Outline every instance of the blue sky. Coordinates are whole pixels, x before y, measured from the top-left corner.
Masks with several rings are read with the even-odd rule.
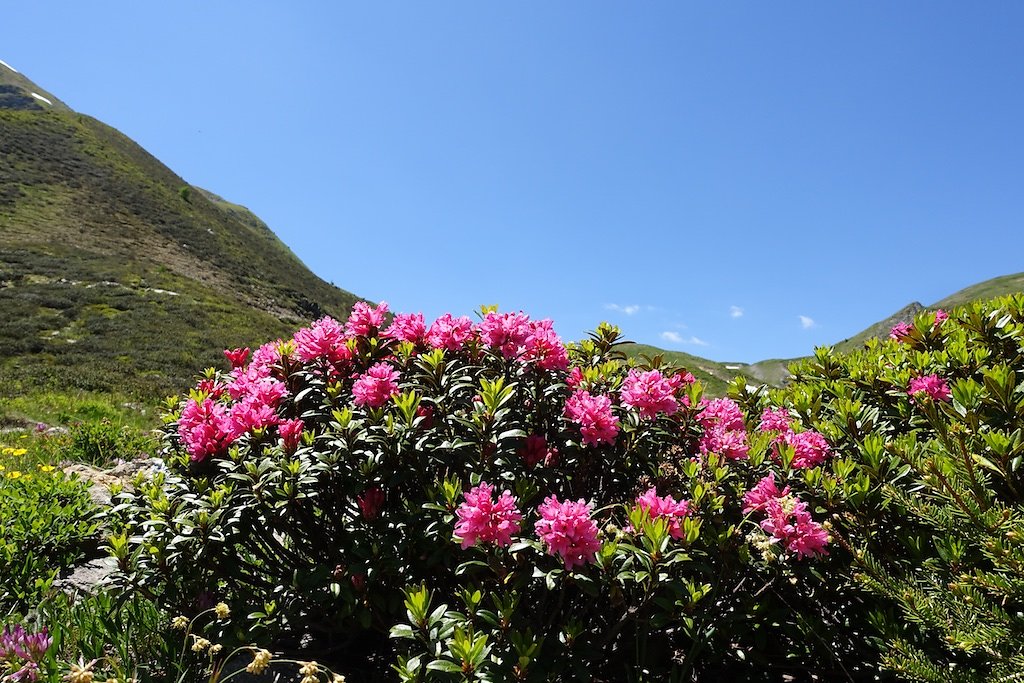
[[[76,108],[123,130],[187,180],[252,209],[321,277],[369,299],[389,301],[393,310],[469,313],[485,302],[554,319],[563,338],[578,338],[602,320],[617,323],[631,339],[725,361],[797,356],[847,337],[913,300],[928,304],[978,280],[1020,271],[1024,206],[1024,5],[1014,2],[768,3],[588,2],[142,3],[21,2],[5,9],[0,58]]]

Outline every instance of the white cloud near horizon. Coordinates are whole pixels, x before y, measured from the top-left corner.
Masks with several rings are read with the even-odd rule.
[[[799,317],[802,329],[810,329],[815,327],[816,323],[811,317],[803,315],[799,315]]]
[[[708,346],[707,342],[695,336],[685,337],[674,331],[665,331],[660,334],[661,338],[666,341],[677,344],[685,344],[699,346]]]
[[[641,306],[637,304],[621,305],[610,303],[605,305],[604,309],[623,313],[630,316],[635,314],[641,310]]]
[[[730,317],[735,319],[744,316],[744,309],[738,306],[734,305],[730,307],[730,311],[729,313]]]

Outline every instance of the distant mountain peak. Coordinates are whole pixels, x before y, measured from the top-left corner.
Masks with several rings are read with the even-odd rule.
[[[52,109],[57,110],[70,111],[70,107],[53,95],[30,80],[4,60],[0,60],[0,109],[38,111],[42,111]]]

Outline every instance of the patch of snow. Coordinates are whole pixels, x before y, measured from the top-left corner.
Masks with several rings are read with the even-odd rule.
[[[159,294],[166,294],[170,296],[178,296],[181,294],[170,290],[166,290],[157,288],[148,288],[147,291]]]
[[[19,73],[18,71],[2,60],[0,60],[0,65],[1,65],[5,67],[11,71],[15,73]]]
[[[730,370],[737,370],[741,368],[743,366],[739,365],[724,365],[725,369]]]
[[[40,95],[32,91],[31,96],[52,106],[52,101],[47,98]]]

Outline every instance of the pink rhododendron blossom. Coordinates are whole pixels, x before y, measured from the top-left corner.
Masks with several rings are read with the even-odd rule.
[[[523,313],[503,313],[491,312],[485,316],[479,327],[480,335],[483,342],[492,348],[498,349],[506,359],[516,358],[521,354],[533,329],[529,317]]]
[[[196,389],[197,392],[215,400],[219,399],[228,388],[214,379],[204,379],[197,382]]]
[[[699,448],[702,454],[715,453],[729,459],[736,460],[747,459],[749,450],[746,431],[734,429],[725,429],[718,425],[714,425],[706,429],[699,442]]]
[[[745,430],[743,411],[735,402],[727,398],[720,398],[709,401],[697,417],[698,422],[706,429],[717,426],[726,431]]]
[[[225,350],[224,354],[233,368],[239,368],[245,365],[251,352],[249,348],[245,347],[246,348],[240,348]]]
[[[743,513],[748,514],[754,511],[764,510],[769,501],[785,497],[790,494],[790,488],[787,486],[780,490],[777,485],[774,473],[763,478],[751,489],[744,494],[743,499],[744,506]]]
[[[948,313],[941,309],[937,309],[935,313],[934,326],[937,327],[946,321],[949,317]]]
[[[945,380],[934,374],[923,376],[912,379],[907,393],[911,396],[911,400],[915,401],[922,396],[929,396],[933,401],[948,402],[951,398],[951,392]]]
[[[766,502],[764,510],[766,518],[760,522],[761,528],[775,540],[783,543],[786,550],[796,554],[798,558],[811,557],[828,554],[826,547],[829,541],[828,533],[823,527],[812,519],[806,503],[793,497],[771,499]]]
[[[372,520],[377,517],[382,506],[385,501],[385,492],[378,486],[372,486],[359,495],[356,500],[362,516],[367,520]]]
[[[389,309],[387,302],[382,302],[375,308],[363,302],[356,302],[353,307],[345,325],[345,333],[349,336],[368,336],[377,331],[383,324],[386,315]]]
[[[373,408],[377,408],[386,404],[398,391],[399,372],[386,362],[380,362],[370,367],[366,372],[355,380],[352,390],[353,402],[358,406],[367,406]]]
[[[341,324],[329,317],[324,317],[312,323],[309,327],[298,330],[294,336],[296,356],[304,362],[323,359],[331,363],[338,363],[349,360],[352,354],[347,345],[347,338]]]
[[[396,314],[391,324],[384,332],[382,336],[391,338],[400,341],[417,344],[424,340],[427,333],[424,318],[421,312],[413,314]]]
[[[541,518],[534,525],[539,537],[546,546],[548,554],[561,556],[567,570],[594,561],[596,554],[601,548],[597,525],[591,517],[592,506],[583,500],[559,502],[555,495],[551,495],[537,508]]]
[[[426,339],[429,346],[450,351],[458,351],[474,334],[473,322],[466,316],[455,318],[451,313],[446,313],[432,323],[426,335]]]
[[[759,432],[775,432],[784,435],[792,432],[791,417],[787,409],[782,407],[774,409],[768,407],[763,411],[758,428]]]
[[[185,405],[178,423],[178,432],[192,461],[199,462],[209,457],[225,453],[236,435],[224,406],[206,397],[200,403],[191,398]]]
[[[539,464],[543,464],[548,467],[557,464],[558,454],[557,448],[549,447],[544,435],[532,435],[527,437],[523,447],[519,449],[518,453],[524,460],[528,468],[532,468]]]
[[[806,431],[804,432],[786,434],[785,441],[794,449],[794,456],[790,466],[798,469],[815,467],[823,463],[831,453],[830,447],[826,439],[819,433],[815,431]]]
[[[673,414],[678,410],[678,403],[674,396],[674,392],[680,385],[682,378],[678,375],[668,378],[663,377],[659,371],[655,370],[643,372],[633,369],[623,382],[620,392],[621,403],[637,410],[642,418],[653,419],[660,413]]]
[[[281,421],[278,425],[278,433],[282,440],[285,451],[292,454],[297,448],[300,441],[304,427],[304,422],[300,419],[291,419]]]
[[[567,386],[573,389],[577,389],[584,383],[584,374],[580,367],[573,367],[569,373],[565,381]]]
[[[652,487],[636,499],[636,504],[647,512],[651,519],[661,518],[666,520],[668,527],[668,532],[674,539],[681,539],[683,535],[682,520],[690,514],[688,501],[676,501],[670,494],[659,498],[656,488]]]
[[[232,433],[236,438],[241,435],[254,430],[276,425],[280,421],[276,411],[276,403],[264,401],[259,394],[254,393],[244,397],[229,408],[229,416]]]
[[[894,340],[902,341],[908,338],[913,328],[912,324],[905,322],[899,322],[891,328],[889,337]]]
[[[613,443],[619,431],[619,424],[612,411],[612,406],[610,398],[602,395],[592,396],[588,391],[578,390],[570,396],[565,405],[564,414],[567,418],[579,425],[584,445],[596,445],[602,443]]]
[[[526,338],[521,359],[526,362],[532,362],[539,368],[552,371],[559,371],[567,369],[569,362],[567,351],[559,336],[554,332],[552,320],[545,319],[531,323],[530,332]]]
[[[507,489],[495,500],[493,486],[481,481],[479,485],[464,494],[464,501],[456,511],[458,520],[454,532],[463,549],[470,547],[478,542],[491,543],[504,547],[511,544],[513,534],[519,532],[522,516],[516,507],[516,500]]]

